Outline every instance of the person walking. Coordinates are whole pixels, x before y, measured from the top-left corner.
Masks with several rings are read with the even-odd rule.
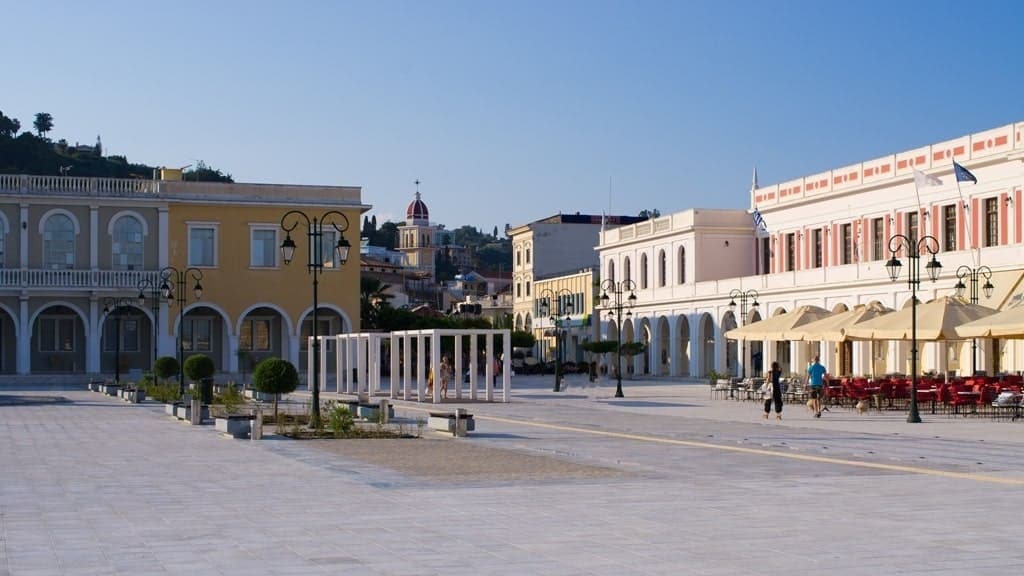
[[[822,401],[824,390],[824,377],[826,373],[826,369],[820,362],[820,357],[816,355],[813,362],[809,366],[807,370],[812,408],[816,418],[820,418],[822,409]]]
[[[781,416],[783,404],[782,387],[780,382],[781,374],[781,369],[778,362],[773,362],[770,370],[766,393],[766,398],[764,404],[764,418],[768,419],[772,403],[774,403],[775,411],[777,420],[782,420]]]

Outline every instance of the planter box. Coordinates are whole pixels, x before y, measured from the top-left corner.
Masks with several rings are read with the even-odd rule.
[[[365,404],[358,404],[354,413],[356,415],[360,418],[375,422],[379,419],[380,413],[380,409],[379,405]],[[394,410],[392,406],[388,406],[388,419],[394,419]]]
[[[250,434],[251,426],[253,417],[248,415],[233,415],[231,416],[215,418],[215,429],[219,432],[230,435],[235,438],[245,438]]]
[[[190,404],[182,404],[180,405],[176,405],[176,409],[175,414],[178,419],[187,421],[191,421],[191,408]],[[200,420],[203,421],[210,419],[209,409],[209,405],[201,405]]]
[[[121,385],[115,384],[105,384],[102,389],[105,394],[109,396],[117,396],[121,388]]]
[[[164,404],[165,413],[171,416],[176,417],[177,407],[182,406],[182,402],[175,402],[173,403],[168,403]]]
[[[122,391],[122,398],[126,401],[130,403],[139,403],[145,400],[145,390],[141,389],[134,389],[130,390],[126,390]]]
[[[450,413],[431,412],[427,422],[427,426],[432,429],[450,433],[456,436],[465,436],[467,432],[475,430],[475,423],[473,415],[463,412],[457,420],[454,412]]]

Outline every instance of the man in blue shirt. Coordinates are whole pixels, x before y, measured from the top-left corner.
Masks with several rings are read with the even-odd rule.
[[[813,361],[808,367],[807,371],[810,390],[810,396],[812,403],[812,410],[817,418],[821,418],[821,400],[824,390],[824,377],[826,373],[826,369],[820,362],[820,356],[815,356]]]

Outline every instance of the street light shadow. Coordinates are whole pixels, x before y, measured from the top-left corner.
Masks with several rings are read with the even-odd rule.
[[[600,402],[618,406],[637,407],[697,407],[698,405],[693,404],[670,402],[659,402],[647,401],[629,400],[603,399]]]

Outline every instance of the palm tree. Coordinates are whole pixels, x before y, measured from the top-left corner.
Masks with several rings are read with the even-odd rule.
[[[386,292],[391,288],[391,284],[386,284],[376,277],[360,277],[360,312],[361,324],[363,328],[377,328],[378,320],[378,313],[380,309],[385,306],[389,306],[388,300],[394,296]]]

